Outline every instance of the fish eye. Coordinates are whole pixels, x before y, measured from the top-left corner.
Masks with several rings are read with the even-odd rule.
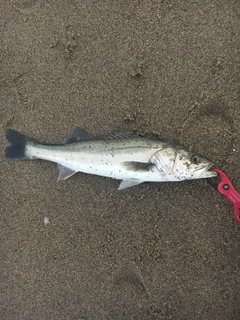
[[[195,164],[199,164],[199,160],[197,156],[196,155],[192,155],[191,160],[191,162]]]

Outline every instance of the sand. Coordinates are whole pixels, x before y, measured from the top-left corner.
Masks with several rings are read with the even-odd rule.
[[[42,161],[6,161],[3,156],[7,142],[4,136],[4,128],[13,128],[44,143],[58,143],[77,125],[97,137],[103,136],[115,128],[161,138],[168,141],[181,143],[211,159],[218,168],[226,172],[235,187],[240,191],[240,175],[239,164],[240,142],[239,68],[240,64],[239,38],[239,2],[234,0],[190,1],[79,1],[13,0],[0,3],[1,24],[0,93],[1,98],[0,119],[1,130],[0,203],[1,220],[0,271],[0,319],[19,319],[173,319],[235,320],[240,318],[239,265],[240,224],[234,219],[232,204],[202,180],[173,183],[147,183],[122,191],[117,190],[119,181],[79,173],[67,180],[57,183],[57,165]]]

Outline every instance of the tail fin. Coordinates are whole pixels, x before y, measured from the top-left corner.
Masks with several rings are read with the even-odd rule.
[[[18,132],[14,130],[10,129],[6,129],[6,138],[10,143],[10,144],[5,150],[5,156],[7,159],[22,160],[32,159],[31,157],[27,156],[25,152],[26,148],[26,144],[29,142],[33,142],[33,140]]]

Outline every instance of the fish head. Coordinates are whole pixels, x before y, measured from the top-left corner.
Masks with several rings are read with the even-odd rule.
[[[215,165],[209,160],[203,156],[199,154],[190,152],[190,151],[184,149],[180,149],[176,151],[176,156],[174,164],[173,169],[172,169],[175,176],[179,177],[179,180],[192,179],[209,178],[217,176],[217,174],[209,169]]]
[[[169,180],[176,180],[180,181],[183,180],[192,179],[209,178],[217,176],[216,172],[213,172],[209,170],[213,165],[213,163],[202,155],[195,153],[193,153],[180,146],[172,145],[168,145],[157,151],[151,160],[157,167],[161,174],[166,175],[166,178],[169,177]]]

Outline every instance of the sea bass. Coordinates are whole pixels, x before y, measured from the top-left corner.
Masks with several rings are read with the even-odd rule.
[[[119,131],[113,131],[106,137],[102,140],[94,138],[82,129],[77,127],[59,145],[42,144],[14,130],[10,129],[6,129],[6,137],[10,144],[5,150],[5,155],[6,159],[25,160],[43,159],[57,163],[59,170],[58,180],[63,180],[68,178],[77,172],[81,172],[103,176],[112,178],[122,180],[118,189],[120,190],[137,185],[144,182],[152,182],[179,181],[191,179],[208,178],[216,176],[216,172],[209,171],[213,164],[201,155],[193,153],[182,146],[165,142],[159,140],[146,138],[133,134],[129,134]]]

